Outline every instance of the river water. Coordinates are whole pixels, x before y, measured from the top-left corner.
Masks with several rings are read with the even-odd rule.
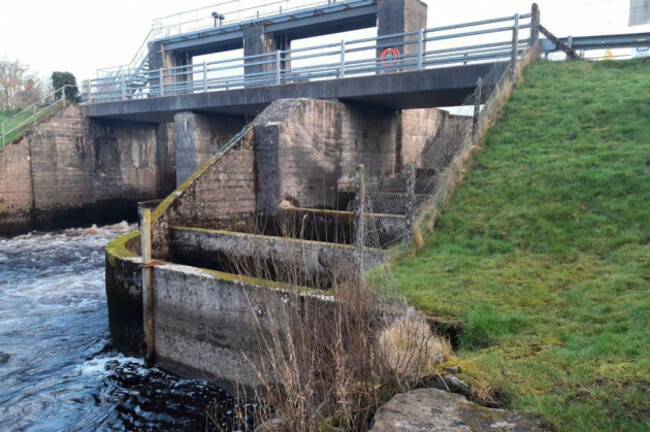
[[[100,228],[72,229],[50,233],[36,233],[10,238],[0,238],[0,431],[133,431],[137,430],[202,431],[206,429],[205,410],[208,404],[216,399],[220,414],[218,420],[222,426],[230,426],[232,398],[223,391],[203,381],[180,379],[156,369],[145,369],[140,360],[123,356],[113,349],[110,342],[104,286],[104,247],[109,240],[134,228],[124,223]]]

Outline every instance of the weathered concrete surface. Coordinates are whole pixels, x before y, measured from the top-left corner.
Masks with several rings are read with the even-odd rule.
[[[18,141],[0,149],[0,234],[27,230],[34,228],[47,228],[77,224],[104,223],[133,218],[136,214],[136,202],[156,198],[169,192],[174,187],[174,149],[168,125],[160,125],[87,119],[80,108],[72,106],[44,121]]]
[[[180,186],[186,180],[200,167],[209,161],[218,151],[224,145],[244,127],[245,123],[244,118],[223,116],[211,116],[188,112],[179,112],[174,117],[174,140],[176,147],[176,185]]]
[[[286,323],[281,318],[283,308],[302,307],[307,304],[327,307],[331,302],[331,298],[321,291],[310,291],[269,281],[163,262],[151,271],[154,290],[154,336],[156,365],[187,378],[208,379],[229,389],[235,389],[238,385],[250,388],[258,386],[257,371],[264,360],[258,335],[269,336],[269,332],[280,334]],[[113,240],[106,248],[107,295],[111,336],[117,350],[138,356],[143,350],[143,320],[140,258],[138,249],[139,233],[134,232]]]
[[[262,214],[272,215],[276,213],[282,201],[287,201],[298,207],[325,208],[337,208],[337,201],[340,191],[353,191],[356,165],[365,164],[367,177],[394,174],[397,121],[397,112],[357,107],[337,102],[307,99],[277,101],[254,121],[258,193],[258,209]]]
[[[141,357],[143,352],[144,344],[143,315],[141,258],[137,256],[140,239],[138,231],[117,238],[110,242],[106,249],[106,259],[105,272],[109,327],[112,340],[116,348],[125,354]]]
[[[507,63],[485,63],[445,68],[423,70],[330,80],[297,83],[182,95],[95,104],[85,107],[89,117],[100,117],[163,123],[172,121],[175,113],[181,111],[197,111],[239,116],[256,116],[268,106],[277,100],[290,98],[337,99],[347,102],[363,103],[396,110],[460,105],[474,91],[478,77],[487,77],[483,84],[486,89],[492,88],[507,66]]]
[[[535,416],[506,410],[490,409],[471,403],[463,396],[434,389],[419,389],[408,393],[397,395],[377,412],[371,432],[486,432],[508,431],[519,432],[547,432],[551,430],[541,419]]]
[[[152,240],[154,258],[165,259],[170,257],[171,228],[178,225],[202,228],[221,229],[236,229],[240,226],[248,224],[256,208],[256,197],[254,141],[254,131],[251,129],[245,134],[223,155],[217,155],[213,157],[163,201],[153,213]]]
[[[156,363],[161,367],[189,378],[208,379],[229,389],[238,385],[249,389],[260,385],[257,374],[263,361],[262,343],[258,338],[261,334],[267,337],[273,331],[282,333],[284,322],[280,317],[284,308],[291,307],[291,302],[301,301],[300,297],[287,294],[292,288],[271,282],[177,265],[166,264],[155,268],[153,272],[155,321],[154,326]],[[322,294],[316,297],[305,294],[314,302],[330,303]]]
[[[175,227],[172,231],[173,262],[271,280],[297,285],[328,289],[336,282],[341,282],[355,275],[354,260],[354,248],[350,245],[345,245],[288,238],[211,230]],[[382,262],[384,258],[383,251],[370,249],[365,251],[365,265],[368,269]]]

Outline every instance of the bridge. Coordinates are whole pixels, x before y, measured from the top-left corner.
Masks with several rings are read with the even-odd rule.
[[[157,36],[148,42],[145,57],[128,65],[102,71],[99,78],[85,82],[86,113],[90,117],[162,123],[172,121],[175,112],[190,111],[254,117],[275,100],[289,98],[335,99],[357,103],[371,104],[395,110],[459,105],[474,91],[478,77],[483,77],[485,87],[493,87],[504,72],[537,38],[535,12],[434,28],[426,28],[426,5],[416,0],[351,0],[324,4],[231,22],[217,24],[218,14],[213,26],[199,29],[205,20],[191,21],[175,18],[180,24],[168,26],[164,17],[156,22]],[[291,40],[375,26],[379,36],[296,48],[291,49]],[[242,47],[244,56],[197,63],[191,62],[194,56],[231,50]]]

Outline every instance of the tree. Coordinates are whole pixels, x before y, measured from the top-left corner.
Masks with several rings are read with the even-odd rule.
[[[74,100],[78,93],[76,78],[72,73],[68,72],[59,72],[57,71],[52,73],[52,85],[55,90],[58,90],[63,87],[67,85],[65,91],[66,99]],[[56,97],[59,98],[61,97],[60,93],[57,93]]]
[[[24,65],[17,60],[11,61],[3,57],[0,61],[0,110],[12,110],[20,107],[17,98],[18,93],[23,89],[24,80],[24,76],[28,69],[26,65]]]

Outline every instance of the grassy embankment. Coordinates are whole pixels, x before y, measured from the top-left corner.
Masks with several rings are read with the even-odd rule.
[[[12,132],[7,134],[5,138],[5,144],[8,144],[22,136],[23,134],[31,129],[33,124],[33,112],[29,111],[21,113],[21,110],[15,110],[11,111],[0,111],[0,123],[5,123],[5,131],[8,132],[20,125],[20,127]],[[57,103],[49,107],[38,107],[36,123],[42,122],[43,121],[60,111],[63,107],[63,103],[61,101],[57,101]],[[2,141],[0,138],[0,149],[2,146]],[[0,128],[0,134],[3,132]]]
[[[525,74],[525,84],[513,95],[500,122],[488,134],[483,152],[477,154],[468,175],[437,222],[435,234],[426,237],[426,246],[416,257],[405,259],[395,265],[394,272],[403,293],[413,305],[432,315],[457,317],[464,325],[458,354],[463,378],[480,386],[487,383],[503,397],[508,407],[544,415],[560,431],[650,431],[650,61],[534,63]]]

